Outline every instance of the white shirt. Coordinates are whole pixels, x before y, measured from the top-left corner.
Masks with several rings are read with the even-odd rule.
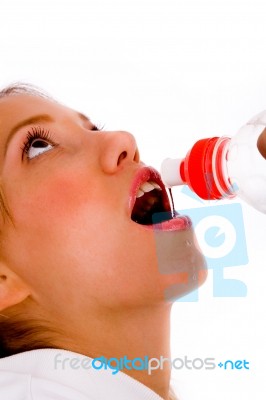
[[[107,399],[122,400],[163,400],[160,396],[143,384],[120,371],[115,374],[111,368],[97,370],[87,365],[94,360],[77,353],[59,349],[39,349],[21,353],[0,359],[0,400],[103,400]],[[72,360],[72,367],[68,360]]]

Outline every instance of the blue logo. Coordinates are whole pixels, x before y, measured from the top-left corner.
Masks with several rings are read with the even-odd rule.
[[[220,366],[218,367],[225,370],[232,370],[236,369],[238,370],[245,369],[249,370],[249,362],[244,359],[245,360],[235,360],[237,361],[230,360],[226,360],[224,363],[220,362],[216,365]]]
[[[239,203],[216,205],[211,205],[188,209],[178,210],[179,214],[184,215],[188,215],[192,221],[194,230],[202,253],[206,260],[208,269],[213,269],[213,297],[245,297],[247,294],[247,288],[245,283],[238,279],[229,279],[224,277],[225,268],[230,267],[242,266],[248,263],[248,258],[246,240],[243,219],[242,208]],[[187,302],[198,301],[198,288],[177,300],[181,302]],[[185,186],[181,191],[203,204],[207,204]],[[171,273],[165,270],[161,273]]]

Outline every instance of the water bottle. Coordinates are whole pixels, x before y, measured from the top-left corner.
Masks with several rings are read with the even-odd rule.
[[[191,190],[203,199],[209,200],[231,198],[238,196],[252,206],[263,213],[266,213],[266,128],[266,110],[251,119],[246,125],[242,126],[235,136],[231,138],[227,136],[206,138],[197,141],[189,151],[184,159],[172,159],[168,158],[164,160],[161,166],[161,175],[165,186],[169,188],[174,186],[187,184]]]

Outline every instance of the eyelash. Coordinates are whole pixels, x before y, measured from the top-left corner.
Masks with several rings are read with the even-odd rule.
[[[38,139],[46,141],[50,143],[51,145],[56,146],[57,144],[52,138],[49,130],[39,126],[37,127],[31,127],[27,134],[26,139],[23,144],[21,148],[22,152],[22,159],[28,152],[34,140]],[[89,130],[95,131],[99,131],[103,130],[104,126],[103,125],[93,124],[92,128]]]
[[[39,139],[49,142],[50,144],[55,146],[57,145],[53,140],[50,134],[50,131],[41,127],[33,127],[29,130],[27,134],[26,139],[21,148],[22,152],[22,159],[28,152],[34,140]]]

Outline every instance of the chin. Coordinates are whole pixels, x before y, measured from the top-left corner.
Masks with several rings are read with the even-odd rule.
[[[155,233],[156,245],[156,253],[158,270],[162,276],[164,284],[164,299],[167,301],[174,301],[198,289],[206,281],[208,272],[206,261],[199,247],[192,228],[177,233],[173,232],[163,235],[158,232]]]

